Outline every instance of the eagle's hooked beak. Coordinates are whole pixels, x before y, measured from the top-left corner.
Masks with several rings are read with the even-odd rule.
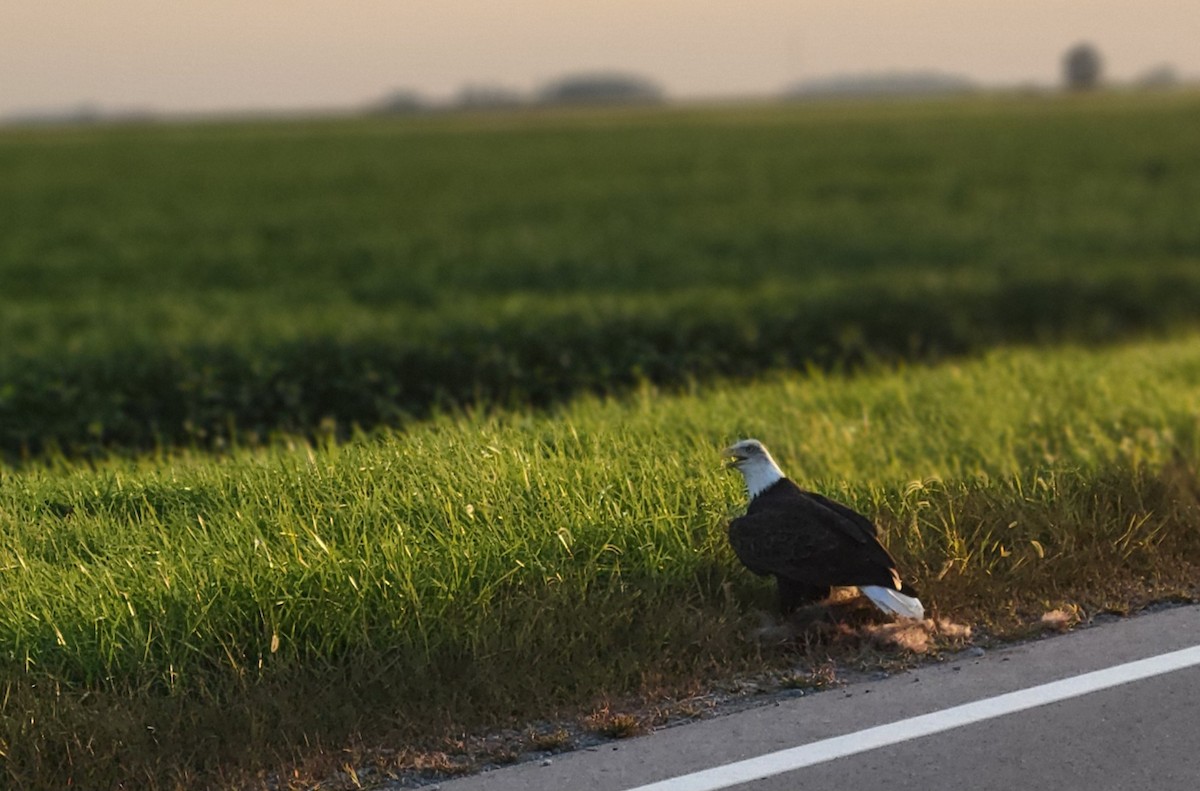
[[[747,456],[739,452],[733,445],[724,449],[720,455],[727,460],[724,466],[727,469],[733,469],[746,460]]]

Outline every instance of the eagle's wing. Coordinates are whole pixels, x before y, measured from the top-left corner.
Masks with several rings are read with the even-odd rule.
[[[806,495],[789,498],[777,507],[751,508],[746,515],[733,520],[729,528],[729,542],[740,560],[752,571],[761,575],[772,574],[818,586],[879,585],[896,589],[900,584],[894,561],[875,538],[873,525],[864,517],[853,519]]]
[[[794,573],[799,565],[805,565],[809,559],[819,558],[833,549],[825,536],[796,529],[786,524],[783,517],[773,512],[747,513],[731,521],[728,530],[729,542],[736,555],[748,569],[759,575],[775,574],[790,578],[805,578]]]
[[[802,491],[803,496],[832,511],[845,520],[847,524],[839,524],[860,543],[866,543],[877,538],[878,534],[878,529],[874,522],[863,515],[843,504],[811,491]]]

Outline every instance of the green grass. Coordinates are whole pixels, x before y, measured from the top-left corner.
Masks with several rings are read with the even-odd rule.
[[[0,741],[10,782],[23,787],[128,783],[204,785],[232,768],[271,765],[322,746],[335,750],[356,734],[396,739],[569,710],[597,699],[683,685],[719,672],[786,661],[748,638],[754,608],[771,602],[769,586],[738,568],[724,543],[724,523],[743,503],[738,481],[718,465],[717,450],[734,436],[759,436],[793,476],[878,518],[887,543],[934,611],[1009,634],[1051,607],[1074,603],[1090,611],[1191,591],[1200,561],[1200,488],[1187,466],[1200,459],[1200,339],[1095,350],[992,351],[978,361],[857,376],[778,376],[757,384],[725,384],[675,396],[644,388],[625,400],[580,399],[548,413],[441,417],[403,432],[338,444],[233,451],[226,459],[188,452],[81,467],[53,461],[5,471],[0,479],[0,640],[4,689]]]
[[[839,649],[818,634],[779,649],[750,638],[771,586],[740,569],[725,544],[724,524],[743,504],[738,480],[720,468],[716,451],[734,437],[759,436],[794,477],[870,513],[932,611],[1004,635],[1022,634],[1047,608],[1126,609],[1156,598],[1194,595],[1200,548],[1200,223],[1199,98],[1178,95],[532,114],[463,118],[0,131],[0,618],[0,760],[13,787],[210,787],[357,745],[428,745],[437,735],[597,707],[614,722],[641,723],[604,705],[625,695],[669,694],[735,671],[779,667],[801,676]]]
[[[582,392],[622,392],[644,381],[672,385],[813,364],[829,368],[866,359],[937,359],[1013,342],[1109,342],[1196,326],[1200,301],[1200,154],[1193,142],[1200,106],[1195,94],[1067,99],[988,99],[878,106],[768,107],[458,118],[0,132],[0,449],[10,460],[56,448],[67,452],[264,440],[276,431],[347,436],[352,426],[399,425],[445,405],[559,403]]]

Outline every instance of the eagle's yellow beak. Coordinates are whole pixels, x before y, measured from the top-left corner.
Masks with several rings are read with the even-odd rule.
[[[727,460],[724,466],[728,469],[737,467],[741,462],[745,461],[747,457],[736,449],[734,445],[726,448],[721,452],[721,456]]]

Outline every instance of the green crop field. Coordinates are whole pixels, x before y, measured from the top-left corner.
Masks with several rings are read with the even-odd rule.
[[[15,788],[276,786],[267,774],[354,749],[432,748],[455,735],[690,690],[737,673],[805,668],[846,654],[824,634],[777,646],[754,638],[771,586],[737,566],[723,533],[745,496],[716,454],[735,437],[761,437],[795,478],[869,513],[932,613],[1000,637],[1025,634],[1049,608],[1126,611],[1157,599],[1195,597],[1200,551],[1200,173],[1200,97],[1175,94],[1067,99],[989,98],[940,103],[650,110],[0,132],[0,766]]]
[[[641,381],[670,385],[805,365],[837,366],[875,359],[936,359],[1006,342],[1109,341],[1196,324],[1200,294],[1200,152],[1194,144],[1200,98],[1187,94],[1144,98],[985,100],[914,106],[633,112],[569,116],[202,126],[0,132],[0,450],[13,460],[54,447],[74,455],[100,449],[262,439],[278,431],[315,434],[406,423],[441,407],[468,404],[550,404],[583,392],[617,392]]]

